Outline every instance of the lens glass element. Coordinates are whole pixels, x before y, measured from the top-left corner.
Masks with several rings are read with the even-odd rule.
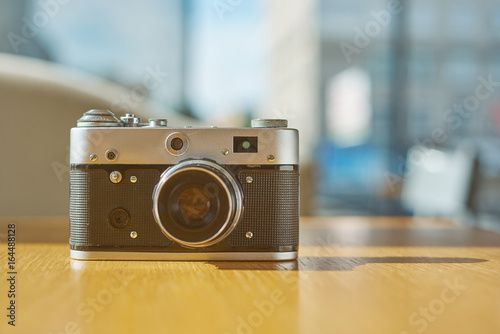
[[[209,173],[201,170],[194,170],[186,169],[170,177],[160,190],[158,205],[159,218],[165,230],[178,239],[190,242],[196,242],[208,239],[217,233],[225,223],[230,213],[230,199],[219,180]]]
[[[182,217],[189,221],[199,221],[206,217],[210,210],[211,203],[209,197],[203,189],[196,187],[192,187],[183,191],[180,195],[177,204]]]

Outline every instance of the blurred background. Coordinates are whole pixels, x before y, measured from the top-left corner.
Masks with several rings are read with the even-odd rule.
[[[248,126],[252,118],[288,118],[290,126],[301,130],[301,211],[303,215],[429,216],[457,218],[466,223],[500,229],[500,46],[500,3],[495,0],[388,1],[370,0],[159,0],[136,1],[87,0],[0,0],[0,79],[1,123],[0,216],[60,216],[68,214],[68,155],[69,129],[86,109],[103,106],[117,112],[134,111],[142,115],[160,115],[175,121],[170,125],[201,124],[224,126]]]

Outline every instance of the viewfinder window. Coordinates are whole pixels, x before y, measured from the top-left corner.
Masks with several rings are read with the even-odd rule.
[[[257,153],[258,151],[258,137],[234,137],[233,144],[233,152],[236,153]]]

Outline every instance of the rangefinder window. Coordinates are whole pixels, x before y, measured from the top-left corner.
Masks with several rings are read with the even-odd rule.
[[[233,152],[236,153],[258,153],[258,137],[234,137],[233,142]]]

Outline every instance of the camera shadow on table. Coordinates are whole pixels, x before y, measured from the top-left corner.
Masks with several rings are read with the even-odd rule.
[[[206,262],[221,270],[247,270],[280,271],[351,271],[360,266],[368,264],[461,264],[466,265],[476,263],[487,262],[487,260],[474,258],[452,257],[300,257],[296,260],[292,261],[266,262],[235,262],[237,261],[226,262],[214,261]]]

